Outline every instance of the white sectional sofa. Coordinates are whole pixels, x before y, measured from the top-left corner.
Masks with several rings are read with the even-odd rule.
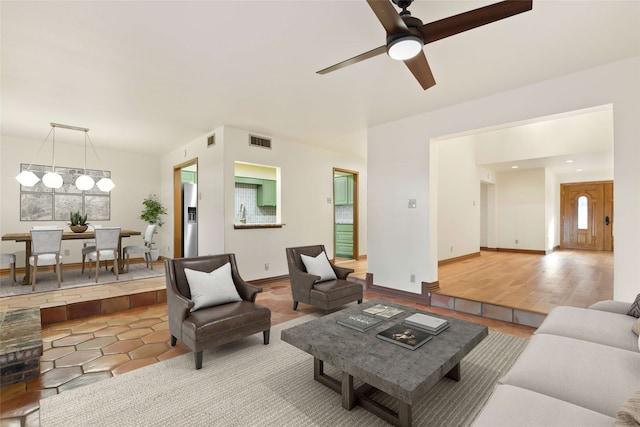
[[[640,339],[631,329],[638,319],[626,314],[632,304],[613,301],[602,301],[588,308],[560,307],[553,309],[532,337],[530,342],[509,371],[499,382],[487,404],[474,422],[473,427],[523,426],[544,427],[638,425],[628,413],[629,402],[633,402],[632,412],[640,412],[637,399],[628,400],[640,390]],[[626,410],[620,411],[624,404]]]

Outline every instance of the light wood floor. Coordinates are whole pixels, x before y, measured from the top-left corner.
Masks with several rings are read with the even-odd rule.
[[[547,255],[541,255],[488,251],[481,251],[481,256],[440,266],[438,273],[441,294],[547,314],[554,306],[565,305],[579,307],[586,307],[600,300],[613,299],[613,252],[605,252],[574,250],[559,250]],[[367,269],[366,260],[358,261],[339,259],[335,262],[342,266],[356,269],[352,276],[365,279]]]
[[[559,250],[547,255],[537,255],[517,253],[482,251],[479,257],[443,265],[439,267],[439,275],[440,293],[458,297],[536,312],[547,313],[555,306],[564,305],[579,307],[586,307],[600,300],[613,299],[613,252],[607,252],[572,250]]]

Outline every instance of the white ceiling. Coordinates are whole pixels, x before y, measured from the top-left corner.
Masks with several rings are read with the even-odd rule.
[[[382,55],[324,76],[314,73],[318,70],[384,44],[385,32],[365,0],[271,1],[1,1],[1,82],[2,134],[41,140],[48,134],[50,122],[88,127],[95,146],[143,152],[165,153],[223,125],[240,127],[261,134],[365,154],[365,128],[640,54],[640,1],[535,0],[532,11],[427,45],[425,50],[438,85],[424,92],[404,65]],[[496,1],[416,0],[409,10],[426,23]]]

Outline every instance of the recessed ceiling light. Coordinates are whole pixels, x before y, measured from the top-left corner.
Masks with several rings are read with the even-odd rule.
[[[510,167],[513,169],[517,169],[520,167],[516,165],[514,165]]]
[[[577,169],[576,172],[581,172],[584,170],[582,169]]]
[[[573,163],[576,161],[572,159],[569,159],[564,162],[569,163]]]

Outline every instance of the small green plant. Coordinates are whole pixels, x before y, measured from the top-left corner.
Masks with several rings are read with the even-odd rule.
[[[144,207],[141,213],[140,218],[149,224],[155,224],[160,228],[164,223],[161,216],[167,214],[167,212],[165,208],[159,200],[157,195],[151,194],[150,196],[144,199],[142,203]]]
[[[86,221],[87,221],[87,215],[83,215],[78,211],[74,212],[70,212],[70,225],[73,226],[84,226],[88,224]]]

